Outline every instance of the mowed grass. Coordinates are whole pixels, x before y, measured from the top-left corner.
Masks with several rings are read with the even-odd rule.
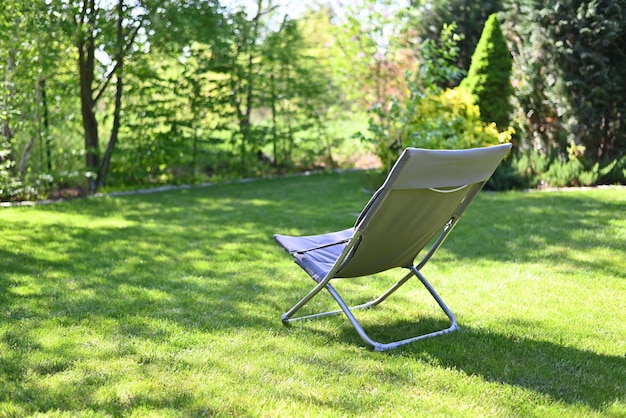
[[[363,172],[271,179],[142,195],[94,198],[30,207],[2,208],[0,220],[0,416],[251,416],[274,417],[311,416],[538,416],[626,416],[626,188],[543,193],[481,193],[440,250],[423,271],[457,316],[460,331],[379,354],[366,349],[343,315],[283,327],[279,316],[314,286],[312,282],[272,240],[272,233],[305,234],[328,232],[350,226],[369,198],[360,190]],[[357,314],[375,339],[389,341],[446,325],[445,318],[416,279],[380,306]],[[337,288],[356,303],[375,296],[404,273],[397,271],[354,281],[337,281]],[[322,293],[304,311],[336,307],[330,297]]]

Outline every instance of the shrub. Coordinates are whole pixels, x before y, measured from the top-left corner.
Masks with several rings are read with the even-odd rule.
[[[512,106],[510,100],[513,93],[513,88],[510,81],[512,70],[512,56],[508,48],[497,18],[496,14],[492,14],[486,22],[480,39],[472,56],[471,64],[466,78],[461,82],[461,86],[465,87],[470,90],[475,103],[479,106],[482,120],[488,123],[495,122],[500,129],[506,129],[509,125]]]
[[[486,146],[510,141],[513,129],[509,128],[505,131],[499,131],[494,123],[483,123],[480,118],[480,112],[478,106],[474,105],[469,91],[461,86],[453,89],[447,89],[439,94],[423,97],[416,105],[412,116],[402,128],[402,137],[406,146],[440,149],[459,149]]]
[[[497,190],[522,189],[540,187],[560,187],[593,186],[601,182],[610,183],[622,183],[626,174],[625,166],[626,157],[611,162],[603,166],[597,163],[589,167],[585,166],[582,159],[582,153],[578,154],[571,148],[569,157],[564,158],[553,147],[548,153],[541,153],[534,149],[518,153],[503,162],[486,185],[486,189]]]
[[[626,156],[623,157],[611,164],[611,168],[607,171],[606,175],[602,177],[599,181],[605,184],[626,184]]]
[[[579,159],[575,158],[567,161],[556,160],[552,162],[548,170],[540,176],[541,180],[547,185],[559,187],[578,186],[592,186],[597,184],[600,179],[608,174],[618,162],[617,160],[610,164],[601,168],[599,163],[595,163],[591,168],[586,168]]]
[[[527,189],[531,187],[532,179],[531,177],[523,175],[523,170],[519,170],[519,158],[515,157],[509,157],[500,164],[485,186],[485,190],[502,191],[516,189]]]
[[[486,146],[510,141],[514,131],[511,127],[504,131],[499,131],[494,123],[484,123],[480,118],[479,108],[473,102],[470,93],[464,88],[458,87],[453,89],[433,90],[429,95],[413,94],[404,104],[394,100],[386,112],[379,107],[374,109],[381,123],[376,122],[371,117],[369,127],[371,136],[369,140],[374,143],[374,151],[383,161],[394,162],[398,155],[388,156],[395,143],[399,148],[414,147],[437,149],[459,149]]]

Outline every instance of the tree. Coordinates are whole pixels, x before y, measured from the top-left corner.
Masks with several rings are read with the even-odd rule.
[[[499,131],[493,122],[486,123],[481,120],[478,106],[473,101],[471,93],[465,87],[447,88],[440,87],[449,84],[450,79],[456,79],[460,70],[455,66],[458,36],[454,33],[454,24],[445,25],[441,33],[441,39],[434,41],[430,39],[424,40],[419,50],[423,59],[417,72],[409,81],[409,97],[404,100],[393,99],[387,110],[380,107],[374,109],[378,114],[380,122],[370,118],[370,137],[363,138],[374,143],[374,150],[382,161],[387,160],[389,169],[398,157],[402,147],[414,147],[438,149],[453,149],[479,147],[510,141],[513,129]],[[398,156],[391,151],[390,142],[397,142]]]
[[[272,24],[277,8],[277,3],[259,0],[251,13],[238,10],[228,16],[230,25],[224,35],[222,46],[199,58],[207,81],[210,87],[205,96],[220,118],[231,123],[232,141],[237,150],[239,171],[245,175],[256,166],[260,158],[265,160],[264,147],[270,143],[273,165],[292,165],[297,134],[314,126],[320,115],[327,110],[326,101],[336,96],[330,93],[328,77],[312,62],[308,53],[311,49],[303,35],[298,21],[285,14],[276,26]]]
[[[476,103],[480,109],[481,118],[485,123],[495,122],[499,129],[506,129],[509,125],[512,108],[511,103],[511,97],[513,90],[511,83],[512,57],[505,40],[496,14],[492,14],[487,21],[480,39],[472,56],[472,61],[466,78],[461,82],[461,86],[467,88],[472,94]]]
[[[363,0],[348,3],[351,5],[335,11],[335,16],[331,16],[334,25],[330,28],[333,35],[331,43],[332,67],[337,86],[342,86],[347,101],[356,102],[361,109],[384,104],[393,96],[406,96],[407,84],[404,75],[405,71],[415,69],[416,57],[407,45],[400,42],[399,35],[401,17],[399,8],[394,0]]]
[[[2,54],[0,64],[0,69],[2,73],[1,87],[0,118],[0,137],[2,141],[0,145],[0,164],[14,174],[15,168],[14,138],[21,122],[20,118],[25,102],[24,97],[19,94],[20,89],[29,83],[24,74],[29,72],[29,68],[22,66],[18,67],[18,63],[22,58],[27,59],[32,45],[20,37],[29,30],[29,23],[27,17],[28,11],[20,1],[8,1],[3,7],[0,17],[0,29],[4,35],[0,39],[0,50]]]
[[[296,116],[295,112],[298,93],[296,87],[298,79],[297,74],[299,53],[304,47],[297,23],[285,16],[279,30],[268,35],[263,45],[264,69],[262,81],[262,93],[259,97],[264,105],[269,107],[271,114],[270,133],[273,161],[274,166],[285,165],[292,162],[294,143],[294,135]]]
[[[563,127],[560,119],[563,112],[562,98],[555,86],[559,84],[559,71],[553,57],[549,52],[551,42],[546,28],[540,22],[540,9],[538,9],[536,0],[515,0],[506,5],[504,13],[506,17],[502,27],[507,39],[513,56],[512,78],[514,83],[514,118],[518,134],[519,148],[540,150],[544,154],[549,148],[565,149],[566,145],[562,135]]]
[[[236,122],[236,128],[232,132],[233,143],[238,141],[239,151],[239,168],[242,173],[247,172],[249,165],[247,160],[259,150],[258,136],[254,131],[251,118],[255,105],[261,65],[260,37],[265,31],[263,18],[272,12],[275,8],[270,0],[266,5],[264,0],[257,0],[255,12],[250,19],[242,8],[229,16],[230,24],[226,29],[222,47],[211,54],[206,63],[206,72],[212,73],[215,87],[219,92],[220,101],[217,105],[227,107]]]
[[[228,28],[223,17],[213,5],[203,1],[161,1],[148,11],[147,28],[152,35],[136,47],[145,53],[135,53],[125,66],[125,122],[121,132],[125,139],[111,167],[114,181],[120,184],[173,181],[175,176],[181,177],[180,181],[188,181],[202,169],[211,164],[201,160],[200,154],[207,151],[205,145],[214,146],[220,144],[210,135],[215,129],[219,111],[206,72],[207,62],[216,55]]]
[[[407,16],[406,26],[404,30],[406,39],[418,46],[424,39],[439,40],[443,26],[455,23],[459,37],[458,44],[458,52],[455,65],[464,72],[469,69],[471,58],[482,32],[485,22],[490,15],[501,11],[503,7],[503,0],[483,0],[479,1],[463,0],[440,0],[436,1],[426,0],[410,0],[410,7],[406,10]],[[459,80],[451,79],[451,84],[440,87],[453,87],[457,85]]]
[[[0,36],[0,77],[2,84],[0,91],[0,135],[3,146],[0,158],[4,167],[0,181],[6,184],[1,188],[0,197],[9,198],[16,194],[35,197],[38,188],[50,188],[50,175],[53,169],[53,159],[60,155],[52,152],[54,120],[62,121],[65,133],[56,141],[59,147],[68,148],[68,133],[74,126],[70,119],[76,110],[66,101],[74,88],[65,76],[70,61],[68,51],[71,44],[61,29],[59,22],[52,10],[60,4],[60,0],[51,0],[47,2],[31,2],[13,0],[4,2],[0,12],[0,32],[8,36]]]
[[[73,24],[71,28],[75,36],[76,48],[78,53],[81,111],[84,135],[86,170],[90,173],[89,190],[93,192],[104,185],[122,124],[122,110],[126,61],[150,53],[158,46],[170,51],[178,51],[190,42],[190,30],[183,30],[179,28],[198,28],[198,21],[214,14],[215,6],[202,0],[190,0],[185,2],[173,1],[139,0],[132,2],[128,0],[118,0],[115,4],[90,0],[83,0],[68,10]],[[110,110],[112,119],[108,142],[101,156],[98,110]],[[205,29],[196,39],[206,39],[206,30],[210,30],[214,21],[204,19]],[[114,84],[113,95],[109,90],[110,84]]]
[[[583,146],[585,159],[588,165],[600,161],[606,164],[622,157],[626,150],[626,124],[624,120],[626,109],[626,46],[623,40],[626,38],[626,0],[617,0],[580,2],[552,0],[539,13],[540,22],[545,28],[550,41],[543,51],[553,57],[559,70],[560,92],[565,100],[572,120],[566,122],[569,128],[568,143]]]
[[[546,167],[551,163],[563,165],[567,164],[598,173],[601,178],[605,170],[615,168],[603,181],[614,182],[624,181],[623,167],[626,162],[624,157],[626,130],[623,122],[626,75],[624,68],[626,49],[623,43],[626,1],[596,1],[588,2],[554,1],[540,3],[533,0],[507,2],[504,30],[510,40],[514,59],[514,75],[517,104],[518,123],[526,134],[522,145],[529,152],[536,152]]]
[[[301,28],[311,29],[309,25],[309,15],[297,20],[285,16],[278,31],[268,34],[262,45],[263,65],[260,74],[260,90],[259,97],[261,107],[271,109],[270,135],[274,165],[291,165],[294,161],[294,154],[298,134],[305,131],[314,132],[311,139],[305,143],[300,141],[300,151],[309,150],[303,154],[317,155],[324,153],[328,163],[333,164],[330,149],[331,140],[323,129],[324,123],[329,121],[329,109],[340,101],[336,90],[333,86],[328,69],[322,62],[321,50],[312,38],[308,37]]]
[[[131,54],[137,35],[144,25],[146,16],[146,5],[140,3],[134,7],[126,5],[124,0],[118,0],[114,9],[105,8],[94,0],[82,0],[76,9],[72,10],[73,27],[78,55],[78,70],[82,121],[84,133],[85,156],[86,170],[91,173],[88,184],[89,191],[94,192],[104,185],[114,147],[117,141],[121,122],[121,112],[123,89],[123,78],[124,60]],[[116,83],[113,110],[113,123],[103,159],[101,157],[99,127],[96,115],[98,102],[103,98],[108,86],[115,79]],[[97,61],[96,51],[105,52],[111,61],[109,64]]]

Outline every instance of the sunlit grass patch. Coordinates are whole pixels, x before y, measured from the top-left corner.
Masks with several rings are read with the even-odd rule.
[[[306,234],[328,232],[350,226],[369,198],[361,190],[363,172],[275,179],[133,196],[101,197],[42,206],[2,209],[0,232],[0,416],[315,416],[623,416],[626,412],[626,327],[619,320],[626,311],[626,190],[620,188],[556,193],[481,193],[424,272],[460,320],[460,331],[384,353],[369,352],[343,316],[283,326],[279,316],[314,285],[273,241],[272,233]],[[379,338],[395,339],[446,322],[418,283],[410,283],[383,305],[357,314],[366,328]],[[403,272],[387,272],[372,278],[336,282],[357,303],[380,293]],[[307,309],[335,308],[331,298],[319,297]]]

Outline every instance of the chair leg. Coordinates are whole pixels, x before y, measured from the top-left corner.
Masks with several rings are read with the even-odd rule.
[[[287,325],[291,322],[306,319],[312,319],[337,314],[343,312],[366,345],[375,351],[384,351],[419,340],[444,334],[458,329],[456,318],[435,290],[417,268],[413,266],[408,274],[390,288],[378,298],[366,303],[349,308],[343,299],[329,283],[320,283],[314,289],[289,311],[282,316],[283,323]],[[382,343],[375,341],[368,336],[359,322],[354,316],[352,311],[356,309],[363,309],[375,306],[382,302],[400,287],[414,275],[417,277],[429,292],[449,319],[451,323],[450,327],[445,329],[409,338],[388,343]],[[292,315],[318,293],[322,288],[326,289],[340,306],[340,310],[331,311],[315,314],[293,318]]]
[[[312,319],[334,315],[344,313],[342,309],[324,312],[297,317],[293,317],[294,314],[326,286],[318,284],[312,291],[281,317],[283,324],[287,325],[293,322],[308,319]],[[358,305],[349,307],[349,310],[367,309],[375,306],[381,303],[411,278],[415,273],[410,272],[381,295],[375,299]]]
[[[326,316],[333,313],[327,313],[317,314],[292,318],[292,316],[311,300],[315,296],[328,284],[328,280],[325,280],[321,282],[304,297],[297,303],[288,311],[282,315],[281,319],[284,325],[288,325],[292,322],[305,319]]]
[[[414,267],[411,268],[412,273],[416,275],[429,292],[437,302],[440,307],[449,319],[451,323],[450,327],[437,331],[420,335],[405,339],[387,343],[381,343],[373,340],[368,336],[352,313],[351,310],[345,303],[338,293],[328,284],[327,289],[335,299],[363,341],[371,348],[375,351],[383,351],[391,349],[419,340],[444,334],[458,329],[457,321],[454,315],[434,289],[422,274]],[[381,301],[391,293],[388,291],[383,296]],[[407,278],[400,281],[406,282]],[[398,286],[393,286],[397,289]]]

